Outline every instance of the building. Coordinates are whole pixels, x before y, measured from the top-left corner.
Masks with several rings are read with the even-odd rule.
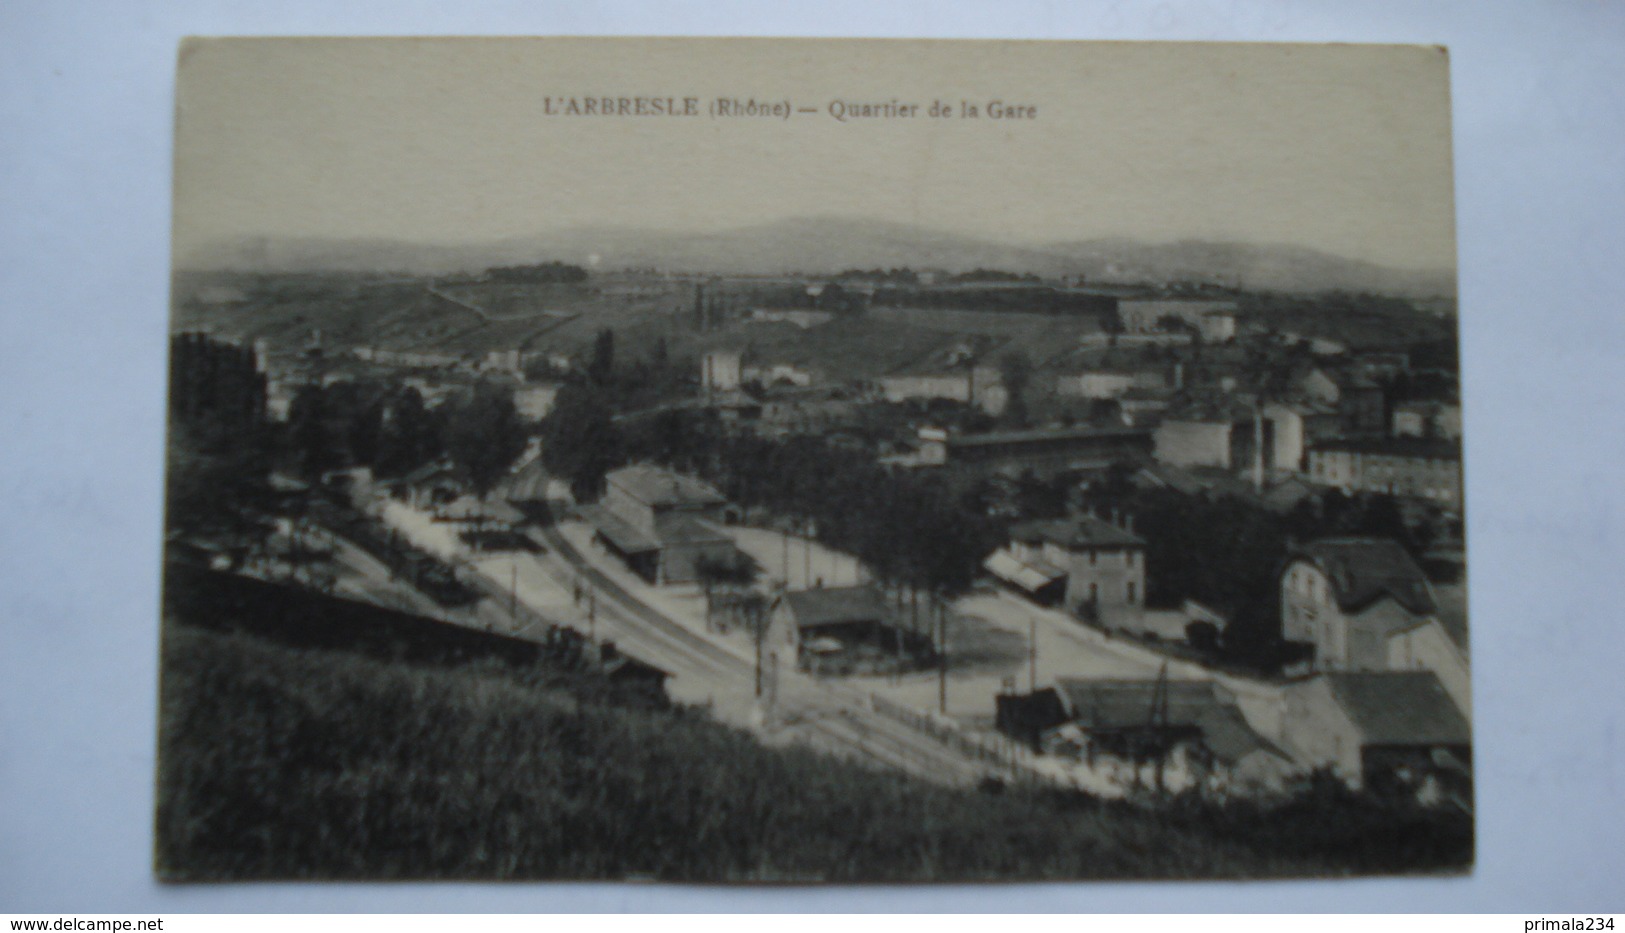
[[[736,515],[724,495],[700,480],[644,463],[613,471],[606,476],[606,492],[598,504],[582,509],[583,515],[595,527],[595,540],[626,562],[630,570],[654,584],[695,582],[702,561],[729,562],[742,559],[731,538],[720,528]]]
[[[855,418],[859,403],[851,390],[838,386],[813,386],[807,387],[781,386],[765,390],[758,425],[759,432],[783,436],[798,434],[821,434],[851,422]]]
[[[736,350],[710,350],[702,356],[701,386],[707,392],[728,392],[738,390],[742,382],[742,354]]]
[[[1313,646],[1314,654],[1309,666],[1315,670],[1385,671],[1390,668],[1390,638],[1428,619],[1438,608],[1429,583],[1420,568],[1395,541],[1369,538],[1326,539],[1301,547],[1290,556],[1279,577],[1282,633],[1287,641]]]
[[[1129,369],[1117,368],[1103,368],[1094,370],[1058,373],[1054,380],[1054,392],[1061,397],[1092,399],[1118,399],[1134,389],[1151,390],[1165,390],[1170,388],[1171,381],[1167,372],[1160,368]]]
[[[975,406],[992,415],[1001,415],[1008,405],[1009,397],[998,370],[989,366],[961,365],[950,368],[914,371],[885,375],[878,380],[883,398],[895,403],[911,400],[951,400]]]
[[[1385,393],[1379,384],[1363,374],[1345,375],[1339,382],[1339,399],[1337,406],[1343,421],[1343,430],[1346,436],[1384,436],[1387,432],[1388,424]]]
[[[1124,331],[1130,334],[1141,334],[1164,330],[1170,319],[1179,320],[1184,327],[1201,334],[1205,341],[1222,342],[1236,336],[1236,302],[1224,300],[1182,299],[1120,299],[1118,303],[1118,316]]]
[[[1155,458],[1158,462],[1178,467],[1215,467],[1228,470],[1246,463],[1244,452],[1238,449],[1250,436],[1253,427],[1250,421],[1237,421],[1221,415],[1205,417],[1191,416],[1166,418],[1155,428],[1154,435]]]
[[[1461,437],[1461,410],[1459,405],[1433,401],[1414,401],[1398,404],[1394,409],[1392,421],[1392,434],[1397,437],[1433,438],[1459,441]]]
[[[1444,621],[1446,615],[1442,613],[1390,632],[1387,645],[1387,669],[1395,671],[1425,670],[1433,673],[1461,712],[1470,722],[1472,708],[1470,682],[1470,667],[1466,651],[1464,626],[1458,631]]]
[[[1282,740],[1301,763],[1311,767],[1326,767],[1355,789],[1402,790],[1426,800],[1454,797],[1463,801],[1471,795],[1471,727],[1434,674],[1428,671],[1391,671],[1383,672],[1328,672],[1287,686]]]
[[[1175,791],[1193,787],[1222,792],[1258,793],[1279,790],[1296,767],[1287,752],[1251,727],[1232,692],[1214,681],[1086,679],[1058,678],[1056,686],[1025,695],[1003,695],[997,698],[997,729],[1044,752],[1080,759],[1096,770],[1117,774],[1125,784],[1152,784],[1157,760],[1161,759],[1165,787]]]
[[[1131,627],[1143,610],[1145,591],[1145,541],[1133,533],[1131,520],[1120,526],[1091,515],[1074,518],[1025,522],[1012,527],[1010,544],[990,556],[984,566],[1000,580],[1039,600],[1062,605],[1085,616]]]
[[[1386,494],[1426,500],[1453,511],[1460,511],[1462,503],[1461,455],[1459,444],[1448,440],[1402,437],[1325,441],[1311,447],[1307,455],[1309,480],[1319,484],[1336,487],[1348,493],[1361,492]]]
[[[847,587],[820,587],[782,593],[770,607],[768,632],[763,645],[777,657],[795,657],[799,667],[820,671],[896,657],[920,650],[919,638],[900,629],[880,590],[870,584]]]
[[[1307,468],[1306,454],[1311,445],[1340,437],[1342,428],[1342,416],[1335,407],[1315,402],[1271,402],[1263,406],[1262,415],[1269,424],[1271,462],[1275,468],[1288,471],[1301,472]]]
[[[1198,329],[1204,340],[1209,343],[1222,343],[1233,339],[1238,331],[1238,319],[1233,304],[1230,308],[1210,310],[1202,315],[1198,322]]]
[[[560,387],[556,384],[522,385],[514,389],[513,398],[516,410],[521,417],[533,421],[540,421],[550,413],[556,400]]]
[[[921,457],[923,461],[985,474],[1000,473],[1016,477],[1028,471],[1041,476],[1051,476],[1068,471],[1101,469],[1119,461],[1140,462],[1149,460],[1153,446],[1151,429],[1141,427],[1072,427],[961,435],[953,434],[937,429],[922,429],[919,434]]]
[[[816,371],[786,362],[779,363],[751,365],[743,367],[742,377],[745,382],[753,382],[764,388],[771,388],[780,386],[793,387],[809,387],[819,379]]]

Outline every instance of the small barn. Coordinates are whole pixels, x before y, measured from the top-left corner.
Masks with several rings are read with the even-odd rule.
[[[1470,780],[1471,754],[1471,727],[1433,671],[1327,672],[1293,684],[1287,689],[1284,737],[1305,764],[1329,768],[1353,788],[1390,789],[1403,786],[1420,791],[1427,785],[1459,786]]]
[[[775,600],[770,611],[770,639],[794,647],[800,666],[817,670],[873,659],[917,653],[921,647],[917,637],[900,629],[880,590],[871,584],[848,587],[822,587],[784,593]]]

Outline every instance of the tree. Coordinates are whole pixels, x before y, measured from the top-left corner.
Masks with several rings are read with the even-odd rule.
[[[1018,350],[1005,354],[1000,361],[1001,377],[1008,396],[1008,402],[1005,414],[1008,421],[1018,426],[1025,425],[1028,419],[1028,413],[1025,393],[1031,382],[1033,367],[1032,360],[1023,352]]]
[[[465,469],[475,493],[483,500],[523,450],[526,442],[524,425],[517,412],[510,390],[483,380],[477,384],[471,397],[456,413],[450,424],[447,439],[447,451],[454,461]]]
[[[298,390],[290,404],[289,415],[289,441],[297,472],[308,478],[314,479],[340,465],[339,439],[331,423],[331,411],[324,389],[315,385],[305,385]]]
[[[407,387],[385,402],[377,444],[377,454],[373,464],[375,473],[382,476],[401,476],[443,455],[444,448],[441,430],[436,418],[427,408],[420,393],[415,388]]]
[[[592,356],[587,368],[588,378],[596,385],[603,386],[609,383],[613,375],[614,367],[614,333],[612,329],[606,328],[599,331],[595,338]]]
[[[602,491],[604,474],[620,459],[622,442],[609,407],[595,388],[587,384],[571,383],[561,389],[552,409],[541,423],[542,447],[542,462],[549,472],[568,481],[577,501],[591,501]]]

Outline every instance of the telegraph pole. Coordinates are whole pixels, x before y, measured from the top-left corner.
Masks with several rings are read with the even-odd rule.
[[[1029,653],[1030,693],[1036,693],[1037,663],[1037,646],[1036,642],[1037,632],[1036,615],[1029,615]]]
[[[589,590],[588,612],[589,632],[589,640],[595,652],[598,644],[596,632],[596,590]]]
[[[938,646],[939,662],[938,666],[939,694],[939,711],[946,715],[947,698],[946,693],[946,679],[948,668],[948,659],[946,637],[946,616],[939,601],[938,606]]]
[[[517,623],[517,559],[515,558],[510,565],[511,574],[510,579],[510,616],[514,617],[514,622]]]

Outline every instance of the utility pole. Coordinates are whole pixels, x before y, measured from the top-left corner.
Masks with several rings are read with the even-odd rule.
[[[1029,615],[1029,653],[1030,693],[1036,693],[1037,663],[1037,648],[1036,639],[1037,627],[1035,615]]]
[[[596,655],[597,643],[598,645],[596,630],[596,590],[590,590],[588,594],[589,599],[588,604],[589,640]]]
[[[803,589],[811,589],[811,545],[810,528],[803,526],[802,531],[805,536],[803,538],[804,568]]]
[[[514,621],[517,622],[517,559],[515,558],[510,565],[511,572],[510,583],[510,616],[514,617]]]
[[[938,607],[938,623],[939,687],[939,711],[946,715],[947,700],[946,693],[946,680],[948,668],[948,659],[946,637],[946,615],[942,611],[940,601]]]

